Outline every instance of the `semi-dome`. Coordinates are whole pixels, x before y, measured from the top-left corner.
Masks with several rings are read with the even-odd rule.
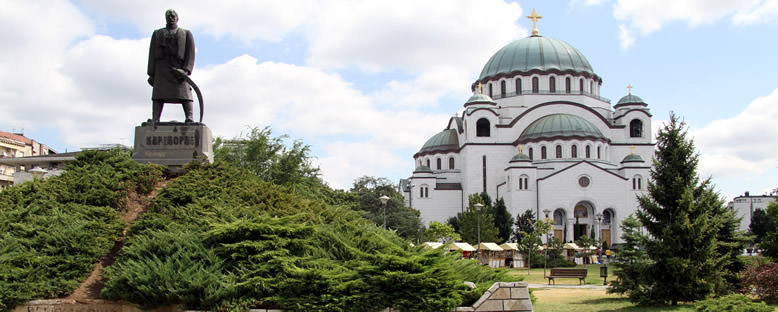
[[[515,72],[528,72],[534,70],[546,71],[551,70],[565,71],[591,75],[595,74],[590,64],[583,54],[566,42],[554,38],[539,36],[531,36],[511,42],[496,52],[489,60],[483,68],[479,77],[480,81],[503,74],[507,74]]]
[[[455,129],[448,129],[434,135],[424,144],[419,152],[432,152],[437,151],[450,150],[459,148],[458,136]]]
[[[623,105],[634,104],[646,105],[642,98],[639,97],[630,93],[630,94],[627,95],[621,98],[615,106],[619,106]]]
[[[560,137],[567,137],[571,136],[595,139],[606,139],[598,128],[588,121],[578,116],[567,114],[551,114],[538,119],[531,123],[522,133],[519,138],[520,142],[538,139]]]

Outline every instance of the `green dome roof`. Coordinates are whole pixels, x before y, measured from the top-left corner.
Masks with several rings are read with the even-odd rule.
[[[630,94],[626,96],[625,96],[620,99],[616,105],[638,104],[647,104],[641,98],[635,95]]]
[[[512,162],[518,162],[527,161],[531,161],[529,157],[529,156],[526,155],[522,153],[518,154],[517,154],[509,161]]]
[[[550,138],[558,136],[573,136],[599,138],[604,138],[603,134],[592,124],[588,121],[578,116],[567,114],[551,114],[538,119],[531,123],[522,133],[519,138],[519,141],[523,141],[544,138]]]
[[[447,129],[433,136],[424,144],[419,152],[430,152],[435,151],[456,149],[459,148],[458,136],[455,129]]]
[[[635,154],[628,154],[622,161],[622,163],[629,162],[644,162],[644,161],[639,155]]]
[[[428,167],[424,165],[420,165],[418,166],[417,166],[413,173],[432,173],[433,171]]]
[[[496,103],[492,98],[487,95],[480,93],[476,93],[468,99],[464,106],[466,106],[474,104],[487,104],[496,105]]]
[[[532,36],[517,40],[503,47],[492,56],[483,68],[479,78],[481,80],[501,74],[505,74],[517,71],[526,72],[533,70],[548,70],[571,71],[579,73],[595,74],[589,62],[577,49],[565,42],[554,38],[538,36]]]

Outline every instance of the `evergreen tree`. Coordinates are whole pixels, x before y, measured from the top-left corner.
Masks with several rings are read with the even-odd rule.
[[[729,271],[738,266],[737,250],[742,248],[744,240],[741,233],[736,232],[736,219],[733,211],[726,209],[722,200],[711,184],[710,179],[700,180],[697,174],[698,157],[692,141],[688,139],[684,123],[671,113],[669,122],[658,133],[654,164],[651,170],[647,195],[640,196],[637,217],[649,235],[644,241],[646,254],[650,260],[644,269],[624,270],[625,275],[638,274],[627,278],[637,281],[633,288],[625,290],[632,300],[642,304],[671,303],[675,305],[680,301],[694,301],[703,299],[715,291],[722,292],[731,288],[726,280],[736,272]]]
[[[640,285],[648,284],[648,282],[643,280],[646,272],[651,262],[648,257],[644,248],[646,238],[640,231],[642,226],[640,222],[633,214],[622,221],[620,227],[623,234],[621,237],[624,242],[619,249],[619,252],[615,254],[615,261],[613,263],[614,270],[613,275],[620,277],[611,281],[607,292],[624,294],[640,288]]]
[[[509,241],[511,237],[512,232],[513,218],[508,211],[503,198],[500,198],[493,204],[495,226],[497,227],[499,240],[500,243]]]
[[[533,212],[530,208],[523,213],[524,214],[517,215],[512,236],[513,242],[520,243],[523,237],[522,232],[526,233],[530,233],[534,231],[534,227],[535,217]]]
[[[767,212],[763,209],[755,209],[749,227],[750,234],[754,235],[754,243],[760,243],[767,234],[776,230],[776,223],[768,216]]]
[[[458,218],[459,229],[459,233],[464,241],[474,245],[478,243],[478,220],[480,219],[480,234],[481,242],[496,242],[498,239],[498,230],[494,225],[494,217],[491,213],[490,209],[484,203],[482,196],[476,193],[468,196],[468,203],[467,210],[463,213],[461,213],[461,218]],[[477,202],[485,206],[481,208],[480,217],[478,209],[475,205]]]
[[[774,226],[772,230],[767,232],[764,237],[760,242],[758,246],[763,250],[762,255],[773,258],[776,261],[778,261],[778,230]],[[767,215],[769,219],[774,224],[778,224],[778,203],[770,203],[767,210]]]

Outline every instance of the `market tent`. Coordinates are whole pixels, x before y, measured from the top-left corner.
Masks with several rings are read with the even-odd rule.
[[[426,242],[422,244],[424,247],[428,247],[434,249],[438,248],[444,244],[437,242]]]
[[[476,251],[476,248],[475,248],[471,245],[465,242],[455,242],[450,244],[449,250],[458,250],[465,251],[469,252]]]
[[[498,246],[505,250],[513,250],[517,251],[518,249],[517,243],[504,243]]]
[[[479,245],[481,247],[479,248],[483,250],[494,251],[503,251],[503,248],[502,248],[495,243],[489,243],[483,242]]]
[[[563,249],[570,249],[577,250],[581,250],[582,248],[577,245],[578,244],[572,243],[566,243],[563,245]]]

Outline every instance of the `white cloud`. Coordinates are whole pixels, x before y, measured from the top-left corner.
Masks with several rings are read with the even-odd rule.
[[[670,0],[618,0],[613,9],[614,18],[626,22],[619,26],[622,43],[622,48],[628,48],[635,40],[634,36],[624,35],[630,32],[638,31],[644,36],[657,31],[669,23],[676,22],[685,22],[691,27],[715,23],[728,16],[732,16],[732,23],[740,25],[775,20],[778,16],[778,0],[743,0],[739,1],[723,0],[688,0],[684,1]]]
[[[633,33],[628,26],[624,25],[625,24],[620,24],[619,27],[619,36],[621,44],[621,48],[626,50],[634,44],[635,38]]]
[[[773,142],[778,141],[778,88],[769,95],[758,98],[749,104],[744,111],[734,117],[713,121],[699,129],[694,129],[690,131],[700,152],[700,171],[706,175],[722,178],[763,174],[775,170],[777,158]]]
[[[600,5],[610,0],[571,0],[570,4],[571,6],[580,5],[578,4],[585,6],[593,6]]]

